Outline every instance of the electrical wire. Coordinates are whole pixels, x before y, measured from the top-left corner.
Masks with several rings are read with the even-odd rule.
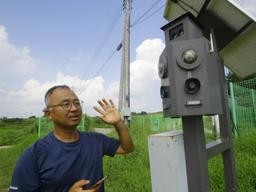
[[[149,8],[150,9],[148,9],[137,19],[135,21],[131,26],[132,27],[136,26],[142,23],[151,17],[155,14],[162,9],[165,4],[161,5],[162,6],[155,11],[149,15],[145,18],[144,17],[158,4],[163,0],[158,0],[154,2]],[[105,66],[113,56],[116,51],[119,51],[122,47],[122,41],[118,46],[110,55],[106,60],[101,67],[94,76],[94,77],[98,75],[103,69]],[[100,46],[103,44],[100,44],[99,49],[101,49],[102,51],[103,46]],[[97,54],[96,53],[96,57],[95,55],[94,58],[96,58]],[[95,59],[94,59],[91,61],[95,61]],[[87,70],[87,74],[88,72],[90,70]],[[95,62],[91,62],[89,63],[93,63]],[[97,53],[99,52],[95,52]]]
[[[82,73],[82,78],[85,78],[86,76],[90,71],[92,67],[98,58],[106,44],[106,43],[110,37],[110,35],[117,23],[117,22],[121,16],[123,12],[121,11],[120,13],[120,6],[119,6],[112,19],[109,26],[104,34],[96,47],[93,55],[86,66],[85,65],[85,70],[83,74]]]
[[[140,17],[133,22],[133,24],[131,24],[131,28],[132,27],[138,23],[144,16],[145,18],[145,14],[146,15],[158,4],[162,1],[164,0],[156,0],[150,7],[150,8],[145,11]]]
[[[164,7],[165,3],[162,5],[152,13],[146,17],[145,16],[158,4],[163,0],[158,0],[156,1],[151,5],[149,9],[148,9],[137,19],[135,21],[130,27],[134,27],[137,26],[142,23],[149,19],[151,17],[158,12]],[[101,72],[111,59],[117,51],[120,51],[122,47],[122,41],[115,50],[109,55],[105,61],[101,66],[99,70],[93,75],[93,79],[94,78]],[[85,90],[84,88],[81,93],[82,94]]]
[[[165,5],[165,3],[162,5],[152,13],[145,18],[139,22],[135,23],[137,24],[130,27],[134,27],[133,28],[139,25],[147,20],[161,10]]]
[[[94,74],[92,78],[95,78],[104,68],[114,55],[116,52],[120,51],[122,47],[122,43],[120,43],[117,47],[108,57],[97,72]],[[81,92],[80,94],[82,94],[84,92],[86,88],[84,88]]]
[[[100,68],[95,74],[93,77],[94,78],[103,70],[106,65],[114,55],[115,53],[121,49],[118,50],[118,48],[114,50],[105,61]]]

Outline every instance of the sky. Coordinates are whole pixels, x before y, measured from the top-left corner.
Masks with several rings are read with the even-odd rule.
[[[124,20],[123,1],[119,0],[98,1],[80,0],[28,0],[24,1],[18,0],[0,0],[0,97],[0,117],[18,117],[41,116],[44,105],[44,93],[52,86],[60,84],[69,85],[84,102],[83,109],[86,114],[95,115],[92,108],[100,98],[111,98],[117,106],[122,51],[114,51],[122,40]],[[159,94],[160,80],[157,73],[158,58],[164,48],[164,35],[160,28],[168,22],[162,17],[166,0],[132,0],[131,24],[135,23],[138,18],[154,4],[153,8],[148,15],[153,14],[150,18],[145,17],[131,28],[130,56],[131,82],[131,111],[138,112],[142,111],[153,112],[162,110],[161,101]],[[252,9],[255,0],[235,0],[246,9]],[[113,57],[107,62],[107,58],[114,52]],[[255,13],[254,9],[250,11]]]

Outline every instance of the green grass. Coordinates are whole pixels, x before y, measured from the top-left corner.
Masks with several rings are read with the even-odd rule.
[[[148,135],[155,132],[145,129],[140,129],[134,125],[130,130],[135,144],[135,152],[131,154],[123,156],[115,156],[115,158],[104,158],[104,174],[110,176],[106,182],[106,191],[127,192],[133,191],[131,192],[151,191],[150,172],[148,150],[147,141]],[[241,133],[240,137],[234,139],[235,158],[238,183],[238,191],[245,192],[256,192],[256,128],[255,131],[245,133]],[[211,191],[214,192],[221,192],[225,191],[225,186],[223,164],[221,154],[208,161],[209,172]],[[213,138],[207,138],[208,142]],[[117,137],[113,133],[112,136]]]
[[[24,140],[18,144],[10,148],[5,149],[1,149],[0,152],[0,190],[1,192],[4,190],[2,189],[7,189],[10,183],[13,170],[15,166],[16,162],[22,153],[26,148],[37,140],[37,135],[35,134],[30,134],[26,135],[26,139],[24,136]]]
[[[0,146],[7,145],[12,145],[17,144],[23,141],[27,135],[27,134],[34,133],[36,132],[37,126],[37,120],[35,119],[23,119],[25,120],[13,121],[8,122],[10,121],[5,122],[1,121],[0,124]]]
[[[254,132],[246,133],[242,133],[240,137],[234,139],[234,149],[236,166],[236,170],[238,185],[238,191],[245,192],[256,192],[256,139],[255,141],[256,135],[256,129]],[[219,155],[209,160],[209,168],[210,182],[212,190],[218,192],[224,191],[225,185],[224,181],[223,164],[221,155]]]
[[[130,131],[133,138],[135,147],[135,151],[131,154],[120,156],[122,155],[117,155],[113,158],[107,157],[104,160],[104,173],[109,177],[106,183],[106,191],[113,192],[121,192],[119,191],[126,192],[137,192],[135,191],[142,192],[150,192],[151,190],[149,165],[147,145],[148,140],[148,136],[152,131],[145,129],[140,129],[137,127],[131,127]],[[116,134],[112,134],[112,136],[116,137]]]

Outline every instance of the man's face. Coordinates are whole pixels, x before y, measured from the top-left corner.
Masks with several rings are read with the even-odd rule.
[[[74,128],[80,123],[82,114],[82,109],[80,105],[80,102],[74,92],[68,89],[58,88],[48,97],[48,108],[47,117],[53,121],[55,125],[61,128]]]

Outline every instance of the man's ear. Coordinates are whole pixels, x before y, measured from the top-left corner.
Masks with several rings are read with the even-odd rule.
[[[44,115],[44,116],[51,120],[51,110],[49,108],[45,108],[43,109]]]

